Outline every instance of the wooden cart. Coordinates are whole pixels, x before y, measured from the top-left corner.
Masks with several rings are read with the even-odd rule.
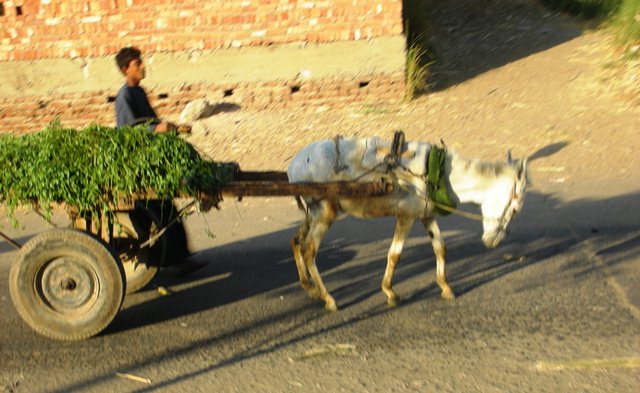
[[[24,321],[37,332],[47,337],[60,340],[79,340],[89,338],[103,331],[115,317],[121,308],[125,294],[139,290],[151,281],[159,268],[163,266],[169,241],[165,227],[161,227],[159,217],[143,208],[144,202],[129,199],[118,204],[115,215],[116,223],[101,224],[99,232],[92,223],[81,219],[74,219],[70,228],[48,230],[33,237],[26,244],[21,245],[0,232],[0,236],[21,250],[12,266],[10,276],[10,291],[13,304]],[[199,200],[216,199],[220,196],[244,197],[249,196],[290,196],[299,195],[325,197],[329,196],[360,197],[382,196],[392,191],[392,184],[381,181],[375,182],[289,183],[285,172],[244,172],[236,169],[232,182],[218,189],[216,195],[201,194]]]

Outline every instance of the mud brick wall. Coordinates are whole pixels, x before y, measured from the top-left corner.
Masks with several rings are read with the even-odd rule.
[[[162,116],[176,122],[179,113],[188,102],[198,98],[202,98],[225,105],[233,105],[245,110],[279,110],[292,107],[305,108],[312,110],[327,109],[374,102],[394,102],[404,95],[404,78],[394,79],[384,74],[349,80],[340,77],[315,81],[295,83],[280,81],[257,83],[243,83],[219,85],[206,83],[180,86],[168,89],[158,88],[147,91],[151,104],[159,115],[173,114],[173,116]],[[61,120],[65,127],[80,128],[92,123],[113,125],[115,116],[113,103],[114,95],[112,91],[91,92],[56,94],[44,96],[30,96],[6,98],[0,98],[0,133],[22,134],[37,131],[56,119]]]
[[[0,60],[20,60],[59,57],[103,56],[116,53],[121,46],[132,43],[145,52],[212,49],[296,42],[326,42],[356,40],[398,34],[402,31],[402,2],[398,0],[331,0],[315,1],[303,0],[220,0],[214,1],[184,0],[0,0],[3,10],[0,19]]]
[[[220,51],[235,51],[269,75],[269,63],[259,64],[251,53],[258,48],[277,48],[289,45],[316,47],[341,43],[358,43],[353,52],[372,51],[367,60],[354,60],[351,68],[338,64],[332,72],[325,64],[323,70],[300,80],[298,73],[276,75],[271,81],[266,76],[228,79],[224,70],[204,75],[198,80],[143,82],[160,115],[176,114],[193,98],[221,95],[221,100],[231,101],[246,109],[265,109],[292,106],[335,106],[361,102],[401,100],[404,92],[404,64],[402,58],[392,65],[379,63],[381,49],[374,46],[386,38],[383,54],[400,58],[404,54],[402,0],[219,0],[215,1],[181,0],[0,0],[0,68],[4,76],[0,86],[0,130],[22,133],[40,129],[57,116],[65,125],[80,127],[92,122],[113,124],[113,103],[109,101],[123,82],[117,72],[99,71],[100,60],[114,68],[113,55],[123,46],[134,45],[142,50],[145,56],[165,53],[184,53],[187,57],[182,63],[176,62],[187,76],[203,69],[190,71],[195,59],[201,62],[208,58],[215,59]],[[39,89],[38,70],[29,74],[25,69],[39,65],[47,72],[46,83]],[[66,79],[75,65],[83,85],[75,89]],[[299,71],[314,68],[317,60]]]

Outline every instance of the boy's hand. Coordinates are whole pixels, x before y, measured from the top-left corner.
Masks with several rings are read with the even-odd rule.
[[[174,125],[171,123],[163,121],[163,122],[157,124],[155,128],[155,132],[160,133],[165,133],[169,131],[170,130],[175,129],[175,125]]]
[[[178,125],[176,130],[177,130],[178,133],[190,133],[192,129],[192,127],[188,125]]]

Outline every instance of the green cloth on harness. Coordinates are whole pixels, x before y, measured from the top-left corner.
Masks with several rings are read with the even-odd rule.
[[[435,146],[431,146],[428,159],[427,176],[427,184],[429,199],[439,204],[454,208],[457,206],[451,199],[447,191],[446,180],[444,172],[446,153],[446,149]],[[437,207],[436,208],[437,212],[442,215],[447,215],[451,213],[450,211]]]

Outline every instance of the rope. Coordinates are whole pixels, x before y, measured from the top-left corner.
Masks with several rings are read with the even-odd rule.
[[[461,210],[433,201],[431,201],[434,205],[441,209],[448,211],[451,213],[470,219],[480,221],[486,220],[485,219],[482,215]],[[491,220],[500,220],[495,218]]]
[[[21,245],[2,232],[0,230],[0,237],[4,238],[7,241],[16,248],[19,249],[23,248],[22,247],[22,245]]]

